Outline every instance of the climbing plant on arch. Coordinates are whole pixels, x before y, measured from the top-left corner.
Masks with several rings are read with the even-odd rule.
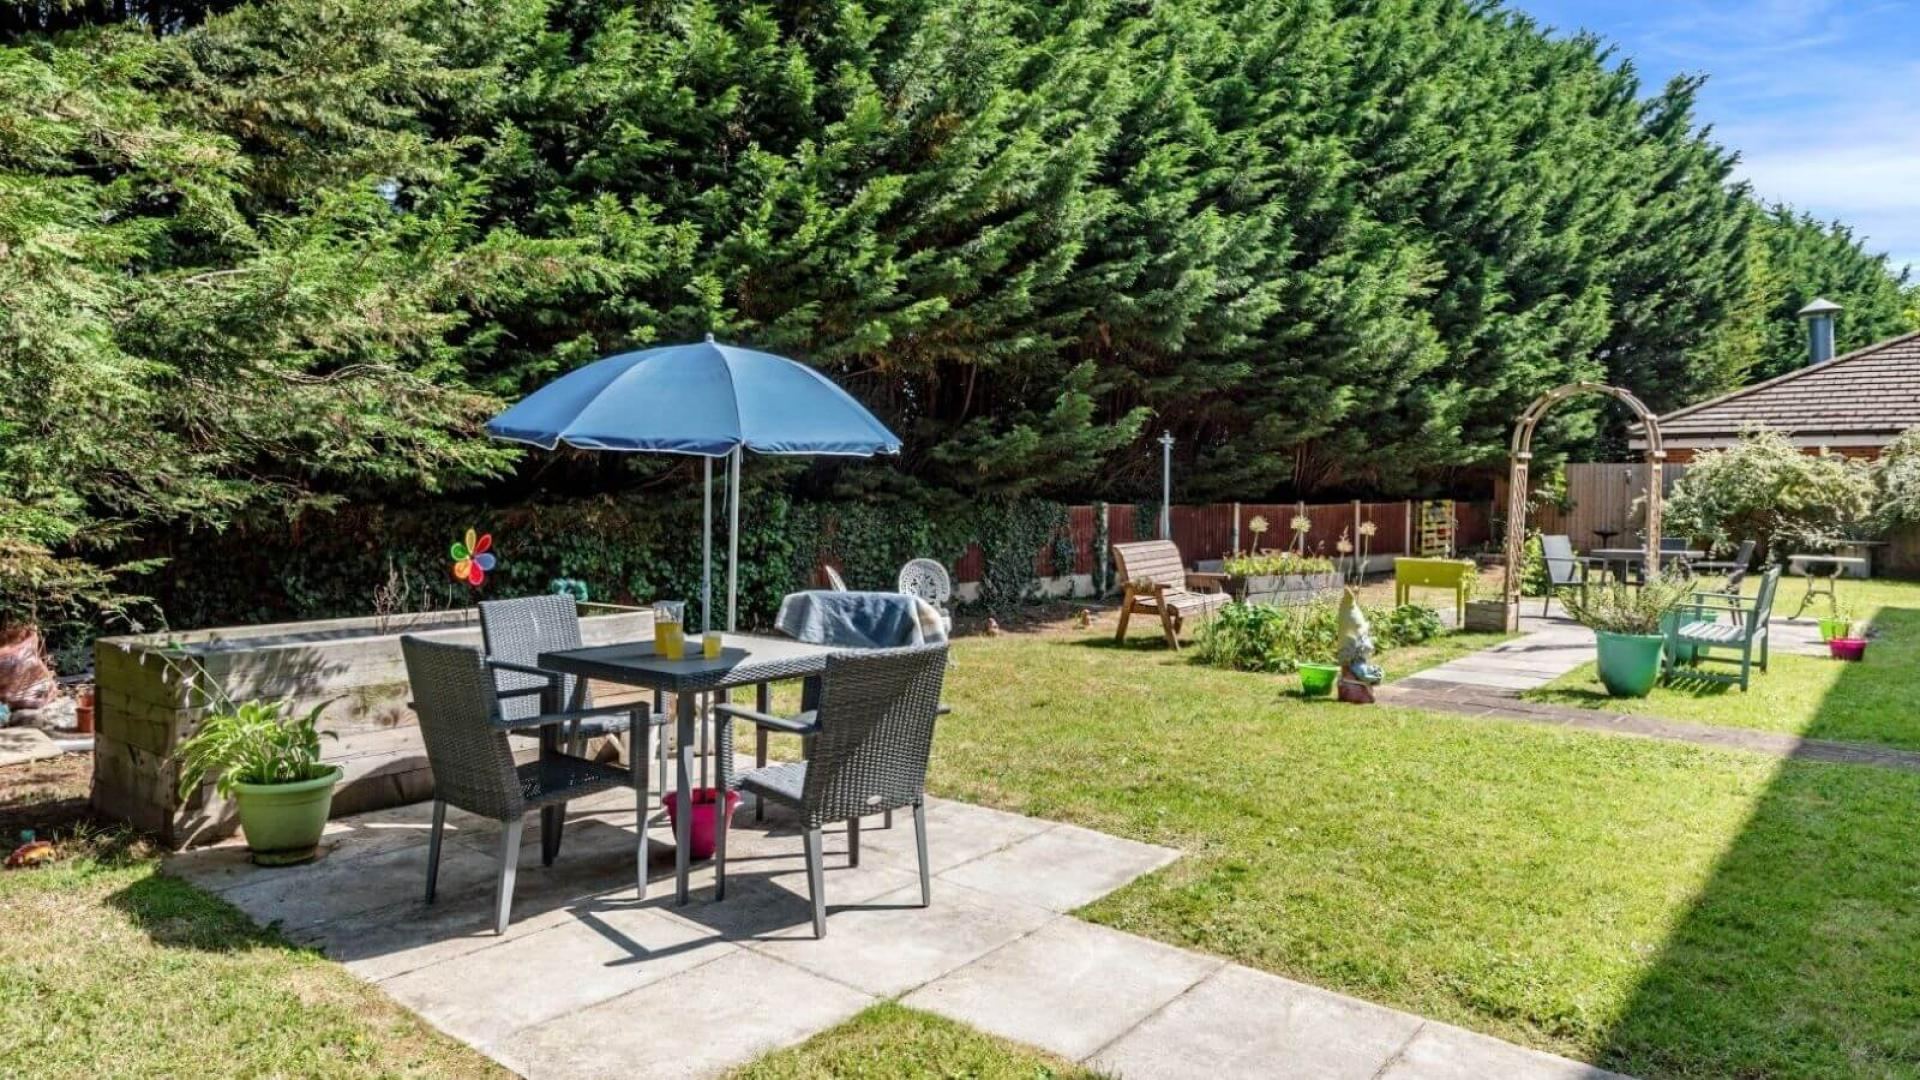
[[[1521,415],[1514,432],[1510,450],[1509,503],[1506,519],[1504,594],[1506,627],[1509,633],[1518,630],[1520,588],[1527,510],[1531,441],[1539,423],[1558,403],[1590,392],[1610,396],[1627,406],[1644,427],[1647,446],[1648,479],[1644,535],[1646,566],[1659,567],[1664,462],[1666,454],[1656,416],[1632,393],[1625,389],[1599,383],[1582,381],[1563,385],[1538,397]]]

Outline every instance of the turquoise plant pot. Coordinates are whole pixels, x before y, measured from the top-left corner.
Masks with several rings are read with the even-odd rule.
[[[1609,694],[1616,697],[1644,697],[1649,693],[1659,676],[1666,639],[1664,635],[1632,635],[1596,631],[1598,673]]]

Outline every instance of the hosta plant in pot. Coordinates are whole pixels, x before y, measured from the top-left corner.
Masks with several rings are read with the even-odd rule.
[[[1610,695],[1618,697],[1645,697],[1659,677],[1670,620],[1677,616],[1676,609],[1693,591],[1693,582],[1654,575],[1638,587],[1618,582],[1591,588],[1582,595],[1566,597],[1565,608],[1574,619],[1596,633],[1598,675]]]
[[[287,865],[312,859],[329,814],[334,787],[342,776],[341,768],[321,761],[321,734],[315,726],[326,705],[316,706],[302,718],[288,716],[284,702],[249,701],[212,710],[177,751],[181,794],[184,799],[211,779],[219,796],[235,800],[242,830],[256,864]]]

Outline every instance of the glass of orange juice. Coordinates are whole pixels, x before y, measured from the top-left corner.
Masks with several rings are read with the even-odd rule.
[[[723,645],[723,634],[717,630],[710,630],[705,632],[702,641],[704,659],[716,659],[721,656]]]
[[[684,602],[662,601],[653,606],[654,618],[654,642],[656,652],[665,659],[676,660],[684,658]]]

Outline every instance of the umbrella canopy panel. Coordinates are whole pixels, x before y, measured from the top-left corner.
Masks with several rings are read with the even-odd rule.
[[[811,367],[771,354],[719,344],[709,338],[705,342],[615,355],[578,369],[534,392],[485,426],[491,436],[552,449],[562,442],[581,449],[676,453],[719,458],[739,446],[769,454],[863,456],[899,452],[901,441],[843,389]]]
[[[736,623],[740,454],[743,448],[767,454],[865,456],[900,451],[901,441],[846,391],[810,367],[772,354],[716,343],[710,333],[702,343],[658,348],[610,356],[572,372],[539,389],[488,423],[485,429],[493,437],[552,449],[563,443],[580,449],[688,454],[705,457],[702,627],[711,627],[712,459],[730,455],[728,482],[730,529],[726,626],[731,631]]]

